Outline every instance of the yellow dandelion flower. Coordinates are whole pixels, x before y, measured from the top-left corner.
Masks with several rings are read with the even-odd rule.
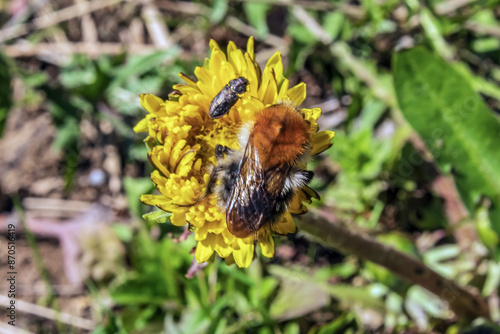
[[[216,194],[206,192],[211,178],[211,172],[218,163],[215,153],[217,145],[240,152],[239,134],[243,125],[250,123],[261,110],[280,103],[299,107],[306,97],[306,85],[302,83],[290,88],[288,79],[284,77],[281,55],[278,51],[268,61],[262,72],[255,60],[253,38],[249,38],[246,53],[238,49],[234,43],[230,41],[225,54],[214,40],[210,42],[211,55],[204,65],[195,69],[196,82],[183,74],[179,74],[186,84],[174,85],[175,92],[166,101],[149,94],[141,95],[140,102],[149,114],[134,127],[135,132],[148,132],[147,144],[149,149],[148,158],[156,169],[150,176],[158,189],[159,195],[144,195],[140,198],[145,204],[152,205],[172,214],[170,218],[171,223],[177,226],[189,225],[197,242],[195,256],[199,263],[207,261],[216,253],[228,263],[235,263],[240,267],[248,267],[253,260],[256,243],[265,257],[274,257],[274,233],[283,235],[297,231],[291,214],[301,214],[308,211],[304,203],[311,203],[312,198],[318,198],[316,192],[305,185],[296,190],[279,220],[262,226],[256,234],[241,238],[233,235],[227,226],[225,209]],[[218,119],[210,119],[208,112],[210,103],[228,82],[242,76],[248,80],[247,90],[240,95],[230,112]],[[309,128],[312,156],[331,147],[334,131],[319,131],[317,121],[321,113],[320,108],[304,109],[299,110]]]

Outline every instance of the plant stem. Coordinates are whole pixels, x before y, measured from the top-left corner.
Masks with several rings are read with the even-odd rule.
[[[317,210],[307,215],[299,217],[295,220],[299,229],[309,235],[314,239],[324,245],[355,256],[382,266],[401,277],[428,290],[444,301],[448,303],[450,308],[459,316],[472,320],[481,317],[489,319],[490,315],[488,304],[473,287],[462,287],[452,280],[445,278],[428,267],[419,260],[365,235],[350,230],[338,222],[327,220]]]

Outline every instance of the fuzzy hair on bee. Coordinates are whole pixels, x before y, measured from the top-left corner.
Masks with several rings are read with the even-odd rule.
[[[212,171],[204,198],[214,192],[218,197],[220,207],[225,210],[227,226],[230,232],[237,237],[242,238],[250,236],[258,237],[259,230],[267,224],[277,223],[288,209],[291,202],[298,189],[307,185],[313,177],[313,172],[302,169],[310,158],[312,146],[312,134],[308,123],[293,105],[282,103],[265,108],[256,114],[252,120],[242,125],[239,131],[239,150],[231,149],[225,146],[217,145],[215,152],[217,164]]]

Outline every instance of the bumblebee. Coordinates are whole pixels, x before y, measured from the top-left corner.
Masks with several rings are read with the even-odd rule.
[[[217,163],[211,174],[204,198],[214,192],[218,197],[220,206],[225,210],[227,227],[234,236],[241,238],[251,236],[258,237],[259,230],[265,225],[279,222],[288,208],[297,190],[307,185],[313,177],[314,173],[303,169],[311,155],[313,135],[309,124],[294,106],[285,104],[278,104],[263,109],[247,124],[243,124],[239,132],[239,144],[240,150],[231,149],[217,144],[215,151]],[[220,107],[215,114],[219,118],[231,109]],[[221,95],[228,85],[217,96]]]

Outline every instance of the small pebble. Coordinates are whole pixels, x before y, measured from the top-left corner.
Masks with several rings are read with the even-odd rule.
[[[100,169],[92,169],[88,177],[88,181],[90,185],[94,186],[98,186],[102,185],[105,181],[106,177],[106,175],[104,171]]]

